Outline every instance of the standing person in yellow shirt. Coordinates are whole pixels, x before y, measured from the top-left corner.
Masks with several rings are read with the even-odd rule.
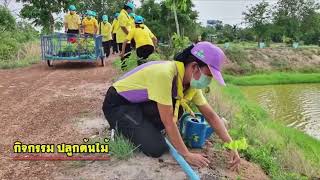
[[[131,30],[135,29],[136,24],[135,26],[135,20],[136,14],[132,12],[128,15],[130,16],[131,26]],[[135,51],[136,47],[136,44],[134,39],[132,39],[131,42],[131,46]]]
[[[81,23],[80,17],[77,13],[76,15],[76,7],[74,5],[70,5],[68,9],[69,9],[69,13],[64,16],[64,21],[65,31],[66,33],[79,34],[80,25]]]
[[[117,32],[119,28],[119,24],[118,19],[119,13],[115,13],[113,22],[112,23],[112,40],[113,38],[112,43],[113,53],[111,54],[119,53],[118,47],[116,39],[116,32]]]
[[[93,17],[94,15],[92,11],[88,10],[86,14],[88,15],[83,19],[82,24],[82,25],[84,29],[84,34],[90,35],[94,35],[97,34],[98,28],[98,24],[97,20]]]
[[[125,42],[123,44],[123,49],[126,45],[128,41],[129,43],[131,40],[135,40],[136,44],[136,52],[138,57],[139,57],[138,61],[138,65],[145,63],[144,60],[148,58],[150,54],[152,54],[154,51],[157,43],[157,39],[153,33],[152,33],[148,27],[143,24],[144,22],[144,18],[140,16],[136,16],[135,19],[135,28],[129,32]],[[124,56],[125,51],[122,51],[121,56]]]
[[[112,39],[111,34],[111,29],[112,31],[111,25],[108,21],[108,17],[107,15],[103,15],[102,18],[102,22],[100,22],[99,27],[99,34],[103,36],[102,44],[104,49],[104,52],[106,56],[106,58],[108,58],[110,53],[111,43]]]
[[[130,56],[131,46],[128,42],[126,45],[126,47],[125,45],[123,50],[122,47],[123,47],[122,45],[126,39],[126,38],[129,33],[131,29],[131,23],[129,13],[131,13],[132,12],[134,8],[134,4],[131,2],[127,2],[124,6],[124,7],[121,11],[118,18],[120,28],[119,29],[117,32],[116,36],[117,41],[120,51],[124,51],[125,55],[121,58],[122,63],[121,67],[123,70],[126,66],[125,63],[125,59],[129,57]]]

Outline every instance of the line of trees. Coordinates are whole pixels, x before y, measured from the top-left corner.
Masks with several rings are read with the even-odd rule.
[[[302,41],[306,44],[318,44],[320,39],[320,15],[319,11],[320,7],[319,3],[318,3],[313,0],[279,0],[275,5],[271,5],[267,2],[263,1],[253,6],[248,7],[247,11],[243,13],[245,22],[252,30],[256,36],[257,41],[262,41],[285,42],[289,43]]]
[[[247,26],[246,28],[241,28],[237,26],[219,23],[212,27],[203,27],[197,22],[198,12],[192,9],[194,6],[191,0],[165,0],[160,2],[153,0],[141,0],[141,6],[136,11],[136,13],[145,17],[146,23],[157,35],[163,41],[168,41],[175,33],[179,36],[187,36],[192,40],[196,40],[200,34],[203,39],[210,39],[210,35],[215,34],[215,42],[221,43],[238,40],[264,42],[282,42],[291,43],[297,41],[304,41],[305,44],[318,44],[320,35],[320,15],[319,11],[320,5],[314,0],[278,0],[275,4],[271,5],[267,1],[263,1],[255,5],[249,7],[243,12],[244,22]],[[63,12],[67,12],[67,7],[71,4],[75,4],[80,14],[84,14],[85,10],[89,9],[94,10],[98,13],[99,17],[103,14],[107,14],[111,16],[122,8],[126,0],[17,0],[16,1],[25,3],[21,11],[21,16],[32,21],[36,25],[43,27],[43,32],[48,33],[53,32],[55,28],[61,28],[62,24],[62,19],[58,19],[55,15]]]

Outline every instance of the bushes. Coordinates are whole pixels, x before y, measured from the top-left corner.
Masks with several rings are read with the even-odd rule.
[[[0,34],[0,37],[2,41],[0,44],[0,61],[8,61],[19,49],[19,43],[12,35],[12,33],[8,32],[4,32]]]
[[[0,31],[4,32],[5,31],[11,31],[15,29],[16,27],[16,23],[15,19],[11,14],[9,10],[10,9],[5,8],[4,6],[0,5]]]
[[[32,41],[34,42],[23,43],[15,55],[9,59],[4,60],[0,60],[0,69],[8,69],[12,68],[23,67],[36,63],[40,61],[40,45],[39,41]]]
[[[31,60],[30,59],[24,62],[17,61],[14,57],[18,56],[18,59],[23,58],[30,58],[30,56],[23,52],[24,56],[21,56],[21,51],[26,50],[25,43],[30,41],[34,41],[38,37],[38,33],[29,23],[23,22],[16,23],[15,18],[11,14],[9,10],[2,6],[0,6],[0,31],[2,31],[0,34],[1,43],[0,46],[0,68],[5,68],[20,67],[29,64]],[[31,52],[35,52],[32,49]],[[31,55],[34,57],[34,54]],[[35,48],[38,49],[40,48]]]

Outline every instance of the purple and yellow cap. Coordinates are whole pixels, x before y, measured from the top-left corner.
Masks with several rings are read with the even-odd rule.
[[[225,86],[226,85],[222,76],[221,71],[222,65],[224,61],[225,57],[225,55],[223,51],[218,47],[211,43],[206,41],[205,41],[197,43],[191,50],[191,53],[197,58],[206,64],[207,64],[210,70],[212,75],[220,84]]]

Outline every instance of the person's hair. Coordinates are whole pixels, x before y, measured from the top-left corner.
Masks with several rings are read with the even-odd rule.
[[[143,27],[142,24],[135,24],[135,27],[138,28],[144,29],[144,25]]]
[[[123,9],[128,10],[128,9],[133,10],[129,7],[130,6],[124,5]]]
[[[178,53],[174,56],[174,60],[181,62],[183,62],[185,67],[189,64],[193,62],[195,62],[200,66],[198,67],[203,67],[208,65],[206,64],[202,61],[195,57],[191,52],[191,50],[194,46],[194,44],[191,45],[182,51]]]

